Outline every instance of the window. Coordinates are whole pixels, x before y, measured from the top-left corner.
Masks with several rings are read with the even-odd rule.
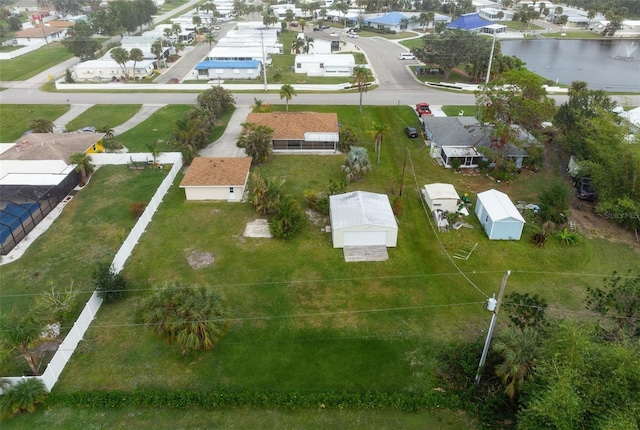
[[[320,63],[319,67],[322,69],[324,68],[324,63]]]
[[[296,68],[300,69],[301,67],[301,63],[296,63]]]
[[[229,193],[233,194],[234,192],[234,187],[230,187],[229,189]]]

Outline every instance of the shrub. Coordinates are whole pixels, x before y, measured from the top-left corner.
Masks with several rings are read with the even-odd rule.
[[[460,159],[458,158],[453,158],[450,163],[452,169],[454,170],[458,170],[462,164]]]
[[[147,204],[143,202],[138,202],[140,203],[131,203],[129,208],[131,217],[135,219],[137,219],[142,215],[146,208]]]
[[[304,190],[304,196],[310,209],[325,215],[329,215],[329,198],[326,194],[313,191],[314,190]]]
[[[542,192],[539,196],[540,215],[543,220],[547,221],[551,221],[555,223],[564,223],[566,218],[566,213],[569,208],[570,198],[570,194],[565,185],[559,182],[556,182],[544,190]]]
[[[565,228],[560,232],[559,231],[558,236],[563,244],[566,245],[576,245],[579,240],[579,235],[575,232],[571,231],[566,228]]]
[[[537,233],[533,233],[530,237],[531,242],[536,246],[539,247],[543,247],[548,239],[548,235],[546,233],[542,232],[535,232]]]
[[[113,272],[109,263],[98,263],[92,275],[95,287],[99,297],[102,298],[105,303],[113,302],[125,297],[127,288],[126,281],[123,276],[118,273]]]
[[[5,419],[24,412],[31,412],[35,411],[37,405],[45,400],[47,393],[46,388],[40,380],[35,378],[31,378],[20,382],[6,389],[0,397],[0,418]]]
[[[483,160],[479,160],[478,165],[478,167],[480,171],[482,174],[486,174],[490,172],[489,171],[490,164],[488,160],[481,159]]]
[[[360,147],[352,146],[342,168],[343,172],[345,172],[347,180],[353,182],[360,180],[365,174],[372,169],[366,148]]]
[[[270,231],[274,237],[282,239],[292,239],[303,227],[306,220],[305,216],[298,203],[292,196],[286,195],[282,200],[277,203],[275,210],[275,214],[271,219],[269,223]]]

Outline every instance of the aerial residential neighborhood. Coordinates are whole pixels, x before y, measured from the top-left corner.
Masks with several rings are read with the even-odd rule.
[[[497,0],[400,2],[199,0],[114,0],[98,2],[7,0],[0,7],[0,427],[5,428],[235,428],[472,429],[639,428],[640,420],[640,100],[640,5],[627,0],[552,2]]]

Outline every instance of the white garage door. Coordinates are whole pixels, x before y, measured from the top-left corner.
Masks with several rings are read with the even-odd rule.
[[[367,232],[344,232],[344,246],[365,246],[382,245],[386,245],[386,231],[371,231]]]

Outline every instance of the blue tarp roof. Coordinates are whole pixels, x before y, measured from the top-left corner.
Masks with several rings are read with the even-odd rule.
[[[386,25],[393,25],[391,26],[399,25],[402,19],[409,19],[409,17],[404,15],[397,11],[393,11],[383,16],[366,20],[368,23],[372,23]]]
[[[219,69],[255,69],[259,68],[260,62],[256,60],[209,60],[198,63],[195,67],[196,70]]]
[[[461,15],[458,19],[447,25],[447,28],[456,29],[471,30],[481,28],[495,23],[484,19],[480,17],[478,13],[470,13]]]

